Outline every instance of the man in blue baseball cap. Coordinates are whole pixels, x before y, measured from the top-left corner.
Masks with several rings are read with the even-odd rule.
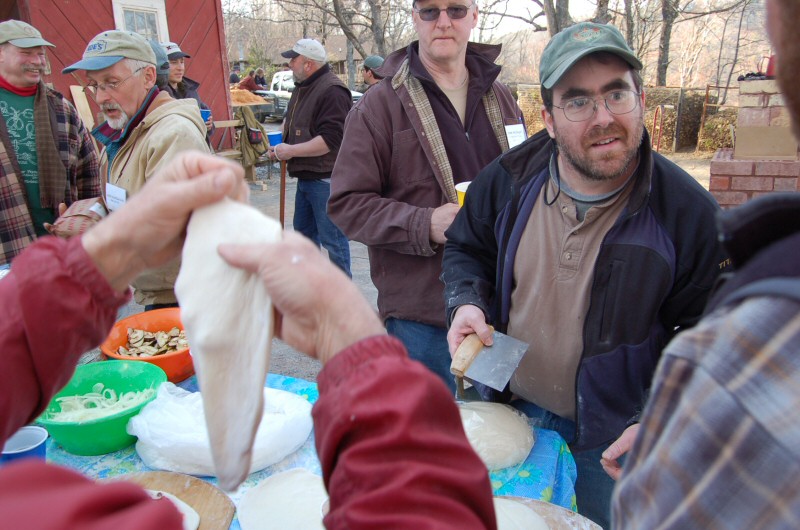
[[[146,181],[180,152],[193,149],[208,152],[205,124],[194,99],[176,100],[156,86],[157,72],[157,61],[153,46],[139,34],[119,29],[101,32],[89,42],[80,60],[64,69],[64,73],[83,71],[83,76],[76,75],[89,96],[93,98],[107,119],[91,132],[104,147],[108,160],[108,181],[106,185],[106,202],[112,211],[124,204],[130,195],[137,193]],[[173,289],[180,262],[175,260],[159,268],[144,272],[133,283],[137,303],[144,305],[146,310],[178,305]]]
[[[447,232],[443,268],[451,353],[472,332],[486,341],[491,335],[488,325],[531,344],[504,393],[483,389],[487,399],[507,400],[545,427],[558,431],[570,444],[577,466],[576,494],[578,511],[606,528],[610,527],[610,502],[615,480],[603,470],[602,454],[615,440],[623,455],[631,447],[658,359],[669,338],[698,322],[724,259],[716,234],[714,219],[718,206],[709,193],[673,163],[651,150],[643,119],[644,103],[640,62],[615,26],[581,22],[555,35],[543,52],[540,69],[545,129],[491,163],[471,182],[464,206]],[[619,462],[604,462],[615,478]]]

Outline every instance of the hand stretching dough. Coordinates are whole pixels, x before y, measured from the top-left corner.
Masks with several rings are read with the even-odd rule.
[[[234,490],[246,478],[250,465],[253,441],[262,414],[264,385],[268,369],[272,334],[272,305],[260,279],[255,275],[229,266],[218,254],[217,248],[220,243],[270,243],[280,239],[281,227],[278,223],[249,206],[227,199],[195,211],[190,220],[183,249],[181,269],[174,288],[181,308],[181,317],[190,345],[200,390],[202,395],[214,463],[220,486],[227,491]]]

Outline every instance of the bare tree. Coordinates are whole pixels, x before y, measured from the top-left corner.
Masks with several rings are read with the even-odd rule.
[[[709,9],[697,11],[693,9],[697,3],[693,0],[686,0],[682,7],[679,0],[661,0],[662,29],[659,44],[659,54],[657,64],[657,71],[656,86],[666,86],[667,72],[670,61],[669,57],[672,31],[674,23],[692,20],[714,14],[738,9],[744,4],[748,3],[752,0],[731,0],[716,7],[712,4]]]

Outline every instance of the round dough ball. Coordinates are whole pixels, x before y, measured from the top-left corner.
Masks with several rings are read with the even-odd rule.
[[[506,405],[487,402],[468,402],[459,404],[462,421],[467,437],[472,446],[490,471],[518,465],[526,459],[532,449],[534,442],[533,430],[526,419],[521,413]]]
[[[519,502],[509,499],[494,497],[494,504],[498,526],[498,530],[549,530],[549,526],[544,519],[531,508]]]
[[[270,476],[256,486],[245,493],[238,506],[238,514],[240,525],[243,530],[324,530],[321,509],[328,497],[322,478],[303,468],[295,468],[290,470]]]

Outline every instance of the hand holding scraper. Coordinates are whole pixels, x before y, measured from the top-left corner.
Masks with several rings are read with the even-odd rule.
[[[458,347],[451,362],[450,372],[456,376],[459,398],[464,396],[463,378],[484,384],[496,390],[501,391],[505,388],[528,348],[528,344],[519,340],[496,331],[490,326],[492,333],[493,345],[485,346],[476,333],[466,336]]]

